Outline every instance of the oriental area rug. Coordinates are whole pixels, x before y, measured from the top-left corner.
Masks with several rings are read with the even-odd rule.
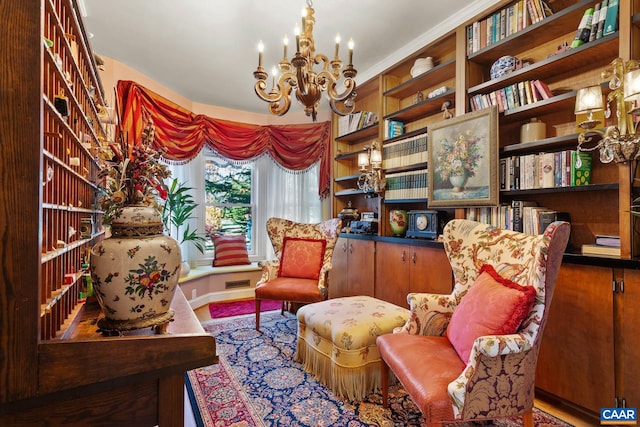
[[[186,372],[186,385],[198,427],[256,426],[289,427],[350,427],[373,426],[385,427],[406,426],[420,426],[423,422],[420,412],[400,385],[390,388],[390,409],[382,408],[380,393],[372,393],[362,402],[350,402],[338,398],[328,389],[303,370],[302,365],[294,360],[297,325],[296,316],[288,312],[273,311],[261,314],[261,334],[255,330],[255,319],[253,314],[224,319],[214,319],[201,323],[206,331],[215,337],[219,360],[218,364]],[[537,427],[569,427],[570,425],[538,409],[534,409],[534,422]],[[489,426],[513,427],[523,425],[519,417],[480,425]],[[478,424],[444,424],[448,427],[479,425]]]
[[[224,318],[246,314],[255,313],[255,299],[245,299],[247,300],[229,301],[208,303],[209,312],[212,319]],[[277,310],[281,309],[282,301],[266,300],[261,301],[261,312]]]

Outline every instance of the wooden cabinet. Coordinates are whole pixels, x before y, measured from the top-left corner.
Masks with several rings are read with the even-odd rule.
[[[376,268],[375,297],[392,303],[401,306],[408,308],[407,295],[414,292],[422,292],[450,294],[452,290],[452,270],[444,252],[441,248],[433,248],[416,245],[387,242],[376,242]]]
[[[602,407],[614,407],[616,392],[614,325],[614,297],[612,286],[614,280],[613,269],[605,267],[578,265],[563,263],[560,270],[540,350],[536,374],[536,386],[546,392],[571,402],[597,414]]]
[[[365,240],[354,238],[350,238],[340,237],[337,242],[332,259],[332,269],[330,276],[329,297],[334,298],[348,296],[363,295],[374,296],[374,262],[375,242],[372,240]]]
[[[620,406],[627,407],[640,407],[640,364],[640,347],[637,340],[640,335],[640,289],[640,270],[634,269],[624,269],[622,287],[618,281],[617,291],[615,295],[616,311],[615,319],[617,344],[616,349],[616,376],[617,380],[616,395]]]
[[[9,65],[0,76],[3,95],[0,99],[0,109],[8,115],[0,124],[0,168],[4,180],[0,193],[0,232],[3,236],[0,261],[4,267],[0,285],[0,365],[3,385],[0,389],[0,426],[78,425],[95,426],[127,425],[133,421],[140,426],[182,425],[184,418],[184,371],[215,363],[215,339],[204,331],[179,288],[171,303],[176,315],[166,335],[154,335],[145,330],[120,337],[105,337],[96,331],[97,304],[83,303],[83,261],[88,248],[103,235],[96,228],[82,228],[92,220],[99,219],[100,212],[93,207],[98,167],[93,150],[105,136],[100,123],[101,89],[88,39],[85,35],[75,0],[27,0],[3,4],[2,10],[7,22],[19,23],[19,31],[14,24],[0,28],[0,63]]]

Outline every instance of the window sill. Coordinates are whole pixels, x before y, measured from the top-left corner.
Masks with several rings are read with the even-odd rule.
[[[205,266],[200,266],[196,268],[192,268],[188,275],[179,279],[179,283],[184,283],[203,277],[211,275],[251,271],[261,271],[261,267],[258,266],[258,262],[252,262],[251,264],[219,267]]]

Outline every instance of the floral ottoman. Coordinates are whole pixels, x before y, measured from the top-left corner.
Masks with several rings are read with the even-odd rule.
[[[295,359],[301,362],[307,372],[314,374],[317,379],[340,396],[352,400],[362,400],[368,394],[380,389],[380,356],[376,346],[376,336],[392,332],[394,328],[404,326],[409,314],[409,310],[381,300],[366,296],[357,296],[332,299],[303,306],[297,311],[298,325]]]

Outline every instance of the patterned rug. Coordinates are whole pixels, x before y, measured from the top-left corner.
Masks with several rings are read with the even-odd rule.
[[[255,313],[255,299],[248,299],[245,300],[217,302],[209,303],[209,312],[212,319],[236,316],[246,314]],[[281,301],[267,300],[262,300],[260,311],[263,312],[281,309],[282,303]]]
[[[201,368],[187,372],[186,379],[187,389],[198,427],[252,426],[321,427],[327,426],[345,427],[376,426],[384,427],[403,426],[420,426],[423,422],[420,412],[400,385],[390,388],[390,410],[382,408],[380,393],[373,393],[363,402],[350,402],[339,399],[302,369],[302,365],[293,360],[297,325],[296,316],[290,313],[270,312],[261,315],[261,334],[255,330],[255,319],[252,315],[202,322],[205,330],[215,336],[219,360],[219,364]],[[570,425],[538,409],[534,409],[535,425],[539,427],[570,427]],[[514,427],[522,425],[520,417],[482,424],[488,426]],[[453,427],[479,424],[459,424],[444,424]]]

